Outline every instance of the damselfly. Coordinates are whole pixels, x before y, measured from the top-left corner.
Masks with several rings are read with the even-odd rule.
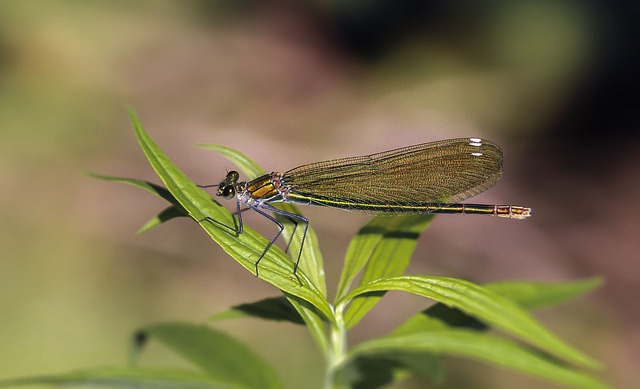
[[[503,154],[499,147],[487,141],[477,138],[459,138],[426,143],[374,154],[313,163],[301,166],[282,173],[273,172],[247,182],[239,182],[239,173],[231,170],[220,184],[216,195],[229,199],[235,198],[239,223],[236,233],[241,234],[243,230],[241,205],[244,204],[276,224],[279,230],[255,263],[257,276],[259,263],[285,228],[283,223],[267,212],[283,216],[294,224],[294,232],[300,222],[304,225],[300,247],[293,271],[295,276],[309,224],[308,218],[276,208],[272,204],[278,202],[325,206],[371,215],[392,216],[415,214],[481,214],[516,219],[525,219],[531,215],[531,208],[509,205],[463,204],[459,202],[484,191],[493,186],[499,179],[502,173]]]

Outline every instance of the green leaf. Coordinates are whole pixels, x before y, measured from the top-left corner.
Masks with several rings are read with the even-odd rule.
[[[365,356],[374,357],[378,355],[401,354],[412,355],[424,353],[463,357],[485,362],[543,378],[556,383],[567,385],[577,388],[602,389],[608,386],[583,373],[561,365],[554,361],[547,358],[527,347],[506,339],[489,334],[466,330],[449,329],[441,331],[425,332],[406,335],[390,336],[376,339],[357,345],[352,349],[349,359]]]
[[[520,305],[528,309],[535,309],[548,306],[556,305],[591,292],[603,284],[603,280],[599,277],[573,282],[561,282],[557,283],[539,282],[512,281],[492,283],[483,285],[488,289],[496,293],[511,299]]]
[[[157,215],[145,223],[136,233],[138,235],[148,231],[158,226],[163,223],[175,218],[182,217],[187,217],[186,212],[179,207],[173,205],[166,208]]]
[[[89,172],[86,174],[91,177],[103,180],[114,181],[129,184],[143,189],[170,202],[173,205],[167,208],[144,224],[136,233],[139,235],[152,229],[165,222],[174,218],[188,216],[187,212],[167,189],[152,183],[147,182],[142,180],[118,177],[103,175]]]
[[[217,243],[233,258],[250,272],[255,274],[255,262],[263,252],[269,242],[246,225],[243,234],[237,234],[233,231],[236,221],[231,213],[211,198],[208,194],[197,187],[181,170],[176,167],[151,139],[142,127],[134,113],[131,111],[131,120],[140,145],[150,163],[169,191],[193,219],[198,221],[200,225],[209,235]],[[302,271],[298,271],[299,280],[292,275],[293,265],[289,258],[278,248],[274,246],[265,255],[260,264],[259,277],[277,287],[281,290],[308,302],[318,309],[330,321],[334,320],[333,312],[321,290],[315,287],[313,281]],[[207,218],[210,218],[216,222],[210,222]]]
[[[318,314],[318,309],[310,304],[310,303],[290,294],[284,292],[285,296],[292,305],[298,312],[306,324],[308,329],[314,340],[324,355],[328,355],[330,347],[325,328],[325,320]]]
[[[552,283],[517,281],[493,283],[482,285],[486,288],[508,298],[528,310],[550,305],[555,305],[589,292],[601,284],[601,278],[594,278],[575,282]],[[447,327],[461,327],[479,330],[487,329],[487,325],[474,317],[466,314],[458,309],[449,307],[441,303],[437,303],[408,319],[394,330],[394,334],[418,332],[443,329]]]
[[[363,294],[395,290],[404,291],[429,298],[460,310],[524,340],[553,355],[579,365],[593,368],[600,367],[597,362],[571,347],[545,329],[527,312],[514,302],[487,289],[467,281],[447,277],[429,276],[400,276],[375,281],[357,288],[351,292],[341,301],[340,305],[347,304],[351,299]]]
[[[370,259],[374,253],[379,243],[383,238],[386,231],[389,226],[389,221],[394,219],[381,217],[377,217],[372,219],[361,228],[355,237],[351,240],[345,256],[345,260],[337,290],[336,299],[337,300],[345,296],[348,292],[351,285],[358,274]]]
[[[441,303],[437,303],[419,313],[412,316],[393,330],[393,335],[409,334],[419,332],[444,330],[451,327],[472,329],[477,330],[484,330],[489,329],[487,325],[476,318],[465,313],[458,309],[446,306]]]
[[[211,319],[216,320],[236,318],[247,317],[254,317],[269,320],[282,321],[286,321],[297,324],[305,324],[303,319],[288,300],[283,296],[281,297],[273,297],[264,299],[253,303],[236,305],[229,309],[214,315]]]
[[[408,266],[416,245],[418,239],[422,233],[430,224],[435,215],[419,214],[415,215],[392,218],[388,223],[387,229],[382,240],[377,246],[366,265],[364,272],[360,280],[360,284],[366,284],[372,281],[379,279],[403,274]]]
[[[201,372],[162,368],[163,369],[153,368],[127,367],[121,368],[102,367],[55,375],[30,377],[0,381],[0,388],[7,387],[42,385],[50,385],[67,387],[72,385],[109,387],[113,388],[132,389],[146,388],[151,389],[230,389],[239,387],[224,384]]]
[[[232,162],[247,176],[249,180],[254,179],[263,175],[266,173],[256,162],[245,154],[232,148],[226,146],[211,144],[198,144],[197,146],[210,150],[214,150]]]
[[[239,305],[213,316],[212,319],[215,320],[245,317],[258,317],[263,319],[272,320],[286,321],[297,324],[307,324],[307,327],[323,352],[327,352],[328,346],[324,328],[324,324],[315,308],[308,303],[293,296],[285,294],[285,296],[269,298],[254,303]]]
[[[273,368],[243,344],[224,333],[203,325],[196,325],[184,323],[168,323],[151,326],[141,331],[145,335],[162,343],[188,360],[203,371],[218,381],[233,387],[252,388],[283,388]]]
[[[153,194],[166,200],[172,204],[185,214],[188,212],[183,208],[175,197],[167,189],[155,184],[143,180],[119,177],[97,174],[98,173],[87,172],[86,174],[91,177],[102,180],[112,181],[129,184],[145,190]]]
[[[300,256],[300,269],[311,279],[313,283],[322,293],[326,298],[326,282],[322,256],[319,247],[316,233],[310,225],[307,232],[304,244],[303,250]],[[249,179],[253,179],[263,175],[266,173],[258,164],[245,154],[226,146],[206,144],[201,144],[197,146],[216,151],[234,163]],[[276,216],[285,226],[285,230],[283,233],[283,239],[289,243],[290,254],[296,261],[300,252],[301,237],[299,233],[292,239],[292,224],[288,219],[276,214]],[[276,205],[278,208],[291,213],[301,215],[297,207],[292,204],[282,203]]]
[[[352,283],[353,278],[364,264],[365,269],[359,283],[364,284],[387,277],[397,276],[403,274],[409,264],[420,234],[426,229],[433,219],[433,215],[426,215],[422,214],[395,218],[376,218],[362,228],[349,247],[341,281],[341,295],[344,295],[346,286]],[[379,293],[360,296],[353,301],[345,313],[345,322],[348,328],[355,326],[380,299],[383,295]]]

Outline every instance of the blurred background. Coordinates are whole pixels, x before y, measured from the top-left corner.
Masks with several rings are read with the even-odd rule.
[[[182,218],[137,237],[134,232],[166,203],[134,187],[87,178],[85,171],[158,181],[134,139],[125,108],[134,107],[147,131],[174,162],[199,184],[218,183],[233,166],[213,152],[193,147],[197,143],[224,144],[245,152],[268,170],[283,171],[307,162],[370,153],[444,138],[478,136],[499,143],[506,154],[502,182],[472,201],[531,206],[535,216],[525,222],[486,217],[440,216],[420,240],[409,272],[453,276],[481,283],[511,279],[563,281],[602,275],[607,284],[597,292],[560,308],[537,312],[539,319],[568,342],[607,364],[598,376],[617,388],[640,383],[640,257],[640,210],[638,85],[638,6],[636,2],[578,1],[285,0],[203,1],[1,1],[0,6],[0,379],[125,363],[130,335],[139,327],[162,321],[202,322],[225,307],[278,295],[278,291],[249,274],[217,248],[194,222]],[[322,380],[322,360],[303,327],[248,319],[214,324],[244,340],[279,370],[287,387],[306,387],[305,382]],[[334,210],[306,207],[304,211],[317,231],[325,257],[330,291],[336,285],[348,241],[369,218]],[[538,388],[547,383],[470,362],[449,359],[447,381],[442,387]],[[351,334],[354,343],[388,332],[409,315],[427,306],[421,299],[391,292]],[[161,347],[152,345],[144,362],[152,366],[183,363]],[[269,237],[276,231],[258,216],[248,215],[245,221]],[[428,381],[413,378],[396,388],[436,387]]]

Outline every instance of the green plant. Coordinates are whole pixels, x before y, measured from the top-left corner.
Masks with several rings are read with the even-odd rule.
[[[442,356],[467,358],[536,376],[549,381],[577,388],[606,388],[604,384],[584,373],[581,368],[596,369],[600,364],[566,344],[539,324],[528,311],[535,308],[557,304],[588,292],[600,285],[599,278],[569,283],[502,282],[480,286],[464,280],[440,276],[404,275],[419,236],[433,220],[429,214],[394,218],[375,218],[365,225],[353,239],[347,252],[335,299],[331,303],[327,298],[322,258],[314,231],[309,229],[296,279],[292,274],[293,261],[276,246],[269,250],[260,264],[259,277],[279,289],[283,295],[233,307],[213,317],[217,320],[244,317],[286,321],[306,326],[325,359],[325,388],[377,388],[412,374],[423,374],[437,382],[443,379]],[[26,378],[0,382],[0,387],[31,384],[97,384],[123,388],[143,386],[153,388],[281,388],[282,384],[273,369],[241,342],[209,326],[183,323],[163,323],[141,330],[134,337],[138,355],[149,338],[163,343],[190,362],[197,370],[166,369],[143,367],[133,364],[127,367],[91,369],[53,376]],[[93,175],[99,178],[133,184],[167,200],[171,205],[143,226],[141,233],[175,217],[190,216],[238,263],[253,274],[255,270],[254,262],[269,242],[246,225],[243,234],[235,234],[205,219],[211,218],[228,226],[234,226],[234,216],[186,177],[155,144],[143,129],[136,116],[131,114],[133,125],[143,152],[167,188],[139,180]],[[402,291],[433,299],[437,303],[409,318],[388,335],[366,341],[348,349],[347,334],[387,292],[392,290]],[[229,158],[248,176],[258,176],[264,172],[245,155],[226,147],[205,145]],[[297,253],[301,240],[286,228],[286,240],[292,239],[291,252]],[[292,205],[281,204],[287,211],[298,212]]]

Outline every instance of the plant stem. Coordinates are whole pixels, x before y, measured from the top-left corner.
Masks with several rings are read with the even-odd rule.
[[[344,305],[339,305],[336,309],[335,315],[336,319],[336,324],[330,326],[330,344],[326,370],[324,389],[337,389],[338,387],[335,378],[338,368],[345,359],[347,351],[347,333],[344,320],[343,311]]]

